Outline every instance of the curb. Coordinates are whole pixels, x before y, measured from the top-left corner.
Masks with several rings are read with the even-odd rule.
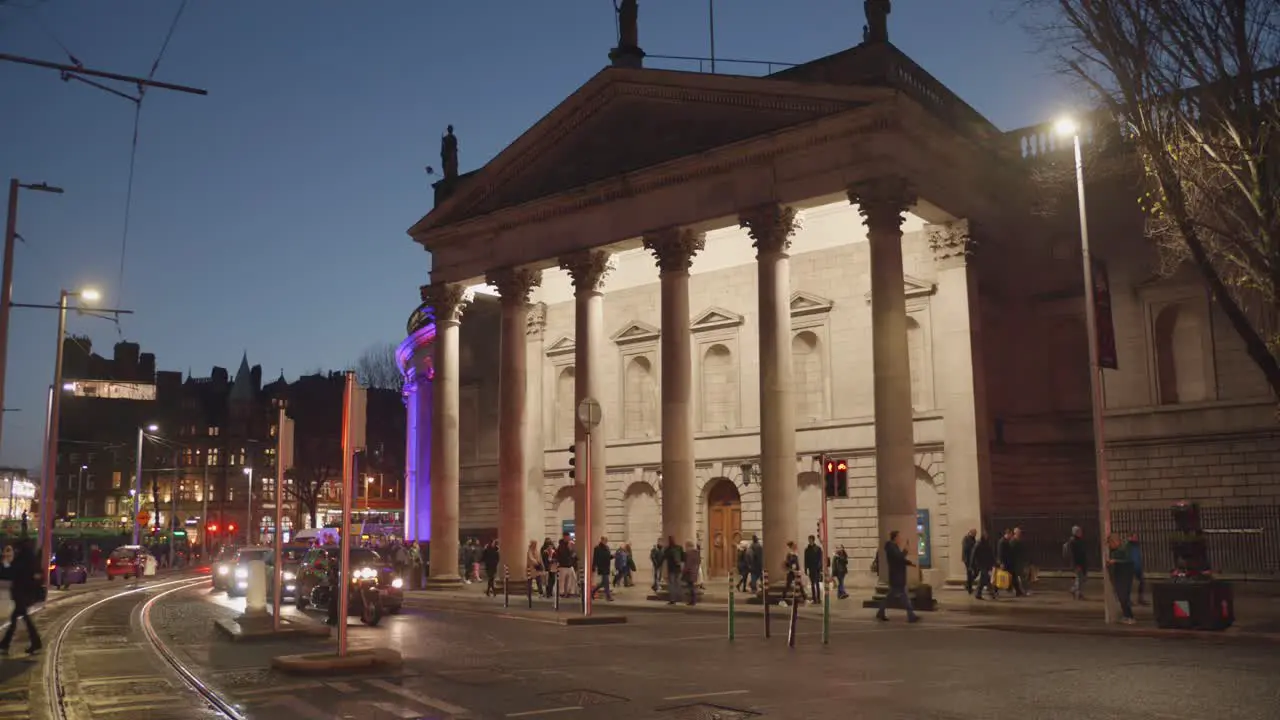
[[[1196,641],[1220,644],[1241,644],[1280,645],[1280,633],[1251,633],[1237,630],[1215,631],[1204,631],[1142,627],[1126,627],[1047,625],[1037,625],[1009,623],[980,623],[966,626],[971,629],[1032,634],[1048,634],[1142,638],[1166,640]]]
[[[367,671],[397,668],[403,664],[403,658],[399,652],[383,648],[366,651],[353,651],[344,656],[339,656],[333,653],[325,653],[277,656],[272,658],[271,663],[272,667],[286,673],[301,675],[324,675],[341,674],[357,671]]]

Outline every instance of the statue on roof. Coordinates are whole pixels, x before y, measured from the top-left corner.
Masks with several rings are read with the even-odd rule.
[[[441,157],[443,177],[446,181],[458,177],[458,141],[452,125],[448,125],[446,134],[441,139]]]
[[[615,0],[615,10],[617,14],[618,26],[618,48],[638,48],[638,0],[621,0],[621,5]]]
[[[867,22],[863,30],[863,43],[883,43],[888,42],[888,17],[891,12],[891,0],[864,0],[864,10]]]

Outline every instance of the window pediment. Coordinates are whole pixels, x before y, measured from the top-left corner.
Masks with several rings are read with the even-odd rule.
[[[549,345],[545,352],[547,356],[551,357],[560,356],[573,353],[575,349],[575,343],[574,338],[567,336],[563,336]]]
[[[808,316],[827,313],[832,309],[834,302],[828,299],[806,292],[794,292],[790,300],[790,309],[792,317]]]
[[[719,307],[711,307],[696,316],[691,323],[691,332],[695,333],[710,330],[724,330],[742,325],[745,318],[741,315]]]
[[[661,333],[659,329],[646,323],[636,320],[629,323],[613,335],[611,339],[618,345],[627,345],[636,343],[657,341]]]
[[[904,291],[906,300],[921,299],[930,296],[936,292],[936,284],[910,276],[904,275]],[[867,303],[870,304],[871,300],[871,293],[869,290],[864,296]]]

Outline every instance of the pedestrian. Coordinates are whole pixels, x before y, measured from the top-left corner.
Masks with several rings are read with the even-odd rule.
[[[965,584],[966,593],[972,595],[974,582],[977,574],[971,562],[973,551],[977,541],[977,533],[976,529],[970,529],[965,536],[962,542],[962,558],[965,568],[966,575]]]
[[[668,599],[668,605],[674,605],[679,601],[683,566],[684,568],[684,553],[681,548],[676,542],[674,536],[668,536],[667,543],[664,549],[664,560],[667,573]]]
[[[919,617],[915,614],[907,587],[907,567],[913,567],[914,563],[906,555],[898,530],[892,530],[883,549],[883,556],[888,568],[888,590],[881,600],[876,619],[882,621],[889,621],[886,613],[887,605],[893,597],[901,597],[908,616],[908,623],[919,622]]]
[[[591,592],[593,600],[598,591],[603,590],[606,598],[609,602],[613,601],[610,585],[610,580],[612,569],[613,554],[609,548],[607,536],[602,536],[592,555],[592,571],[600,579],[592,588]]]
[[[555,562],[555,548],[549,537],[544,539],[540,552],[540,560],[544,576],[544,597],[551,598],[555,590],[557,575],[557,566]]]
[[[691,541],[686,543],[682,576],[689,594],[688,605],[692,607],[696,605],[697,590],[700,579],[701,555],[699,548]]]
[[[329,589],[326,624],[336,626],[339,620],[339,593],[345,591],[341,577],[338,558],[334,557],[328,560],[327,575],[327,581]]]
[[[1029,596],[1033,593],[1030,588],[1032,572],[1031,570],[1032,564],[1028,561],[1027,550],[1023,537],[1023,530],[1019,527],[1014,527],[1011,542],[1012,557],[1015,568],[1014,572],[1023,595]]]
[[[31,547],[31,541],[24,537],[18,541],[17,549],[13,551],[10,557],[9,547],[4,554],[3,569],[0,576],[10,580],[11,597],[14,605],[6,632],[0,642],[0,655],[7,654],[20,618],[25,622],[31,645],[27,649],[28,654],[38,653],[42,646],[37,628],[28,612],[28,608],[40,600],[40,589],[44,586],[35,555]]]
[[[486,596],[495,596],[498,594],[495,587],[496,577],[500,560],[500,555],[498,542],[495,538],[487,544],[481,554],[481,562],[483,563],[487,584],[485,592]]]
[[[758,536],[753,534],[750,550],[750,572],[751,576],[750,589],[753,594],[757,591],[757,587],[761,584],[763,573],[763,547]]]
[[[750,563],[749,544],[744,540],[739,543],[736,561],[737,571],[738,575],[737,588],[739,592],[746,592],[750,573]]]
[[[1004,571],[1008,579],[1009,588],[1014,590],[1015,596],[1019,597],[1024,594],[1018,569],[1016,557],[1016,550],[1014,544],[1014,534],[1012,529],[1006,528],[997,545],[996,560],[997,566]],[[1006,589],[997,586],[997,590]]]
[[[786,602],[789,598],[796,602],[804,602],[803,587],[799,582],[801,566],[795,541],[787,541],[787,553],[783,564],[783,568],[786,574],[786,578],[783,595],[783,601]]]
[[[847,551],[843,545],[839,545],[837,551],[831,560],[832,570],[832,574],[835,578],[837,582],[837,598],[843,600],[849,597],[845,589],[845,578],[848,572],[849,558]]]
[[[1107,539],[1107,545],[1109,550],[1107,560],[1107,570],[1110,574],[1114,591],[1120,606],[1123,624],[1135,624],[1131,604],[1131,595],[1134,578],[1134,565],[1129,550],[1124,544],[1119,534],[1113,533]]]
[[[804,554],[804,569],[810,585],[810,594],[812,598],[812,602],[816,604],[820,602],[821,596],[822,575],[824,562],[823,553],[823,548],[817,545],[815,536],[810,535]]]
[[[414,590],[420,590],[424,588],[424,574],[425,561],[420,541],[413,541],[409,547],[409,556],[411,567],[410,587]]]
[[[652,569],[652,583],[651,587],[655,594],[660,591],[661,582],[664,566],[665,550],[660,537],[650,551],[650,558]]]
[[[543,571],[542,558],[536,540],[530,540],[528,547],[526,560],[529,576],[529,582],[536,586],[538,595],[542,595],[543,591],[542,583]],[[529,592],[533,593],[533,587],[530,587]]]
[[[629,546],[624,544],[614,553],[613,560],[614,570],[613,587],[622,587],[630,585],[629,567],[631,562],[629,550]]]
[[[1088,575],[1088,555],[1083,536],[1083,529],[1079,526],[1074,526],[1068,539],[1063,546],[1064,558],[1068,563],[1073,572],[1075,579],[1070,591],[1073,598],[1077,600],[1084,600],[1084,590]]]
[[[990,586],[991,572],[995,565],[995,554],[989,537],[985,529],[975,542],[970,559],[970,564],[977,578],[977,582],[974,594],[975,599],[983,600],[983,590]],[[997,595],[995,588],[991,588],[992,592],[992,599],[996,599]]]
[[[1137,595],[1137,605],[1148,605],[1144,599],[1145,587],[1144,558],[1138,535],[1135,533],[1130,536],[1127,547],[1131,564],[1132,563],[1134,579],[1137,581],[1138,588]]]

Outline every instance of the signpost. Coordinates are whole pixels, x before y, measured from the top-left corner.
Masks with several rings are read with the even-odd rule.
[[[592,519],[592,488],[593,482],[591,444],[591,436],[602,420],[602,407],[596,399],[587,396],[577,405],[577,418],[584,432],[583,452],[584,464],[583,473],[584,531],[586,535],[586,542],[582,553],[584,569],[583,583],[583,611],[586,616],[591,615],[594,590],[592,559],[595,538],[591,537]]]
[[[293,421],[287,417],[285,407],[278,409],[276,468],[276,479],[274,497],[275,510],[274,531],[274,558],[273,628],[276,632],[280,631],[280,617],[284,575],[282,547],[283,539],[283,507],[285,495],[286,470],[293,468]]]
[[[352,510],[352,495],[356,481],[355,454],[365,444],[365,390],[358,385],[354,371],[347,371],[345,381],[343,423],[343,481],[342,504],[343,530],[340,540],[339,585],[332,590],[338,593],[338,655],[344,657],[347,653],[347,635],[348,591],[351,575],[349,563],[352,535],[348,526]]]
[[[145,510],[141,510],[137,513],[136,518],[137,526],[144,527],[150,523],[151,517],[149,512]]]

